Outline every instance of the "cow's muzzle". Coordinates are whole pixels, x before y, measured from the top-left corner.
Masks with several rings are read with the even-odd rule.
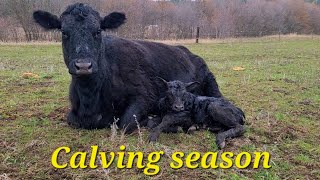
[[[77,60],[74,64],[76,69],[76,74],[79,75],[89,75],[93,73],[92,64],[91,62],[81,60]]]

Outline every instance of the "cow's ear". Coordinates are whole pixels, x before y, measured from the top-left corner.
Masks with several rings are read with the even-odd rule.
[[[33,18],[36,22],[37,23],[44,28],[48,30],[55,29],[61,29],[61,23],[58,17],[57,16],[45,11],[38,10],[33,13]]]
[[[105,30],[108,29],[115,29],[119,27],[120,26],[125,23],[126,19],[126,17],[124,13],[117,12],[113,12],[109,14],[110,15],[105,16],[101,22],[101,29]]]
[[[196,81],[196,82],[185,83],[185,84],[187,91],[192,91],[197,88],[200,84],[200,83]]]

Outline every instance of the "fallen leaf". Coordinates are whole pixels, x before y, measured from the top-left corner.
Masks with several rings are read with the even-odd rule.
[[[39,78],[39,75],[37,74],[32,73],[28,72],[25,73],[24,74],[23,72],[22,77],[26,79],[33,78]]]
[[[242,71],[246,69],[242,67],[241,67],[233,67],[233,70],[236,71]]]

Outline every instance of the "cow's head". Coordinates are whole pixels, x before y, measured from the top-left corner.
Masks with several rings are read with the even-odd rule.
[[[187,94],[190,90],[191,91],[196,88],[199,84],[199,82],[195,82],[185,83],[182,82],[177,80],[168,82],[165,80],[161,78],[160,78],[164,87],[167,89],[165,97],[171,110],[175,111],[176,112],[184,111],[185,109],[185,103],[189,100],[186,98],[188,98]]]
[[[102,38],[101,31],[108,29],[115,29],[124,23],[126,19],[125,14],[117,12],[114,12],[102,18],[100,17],[99,13],[86,4],[78,3],[69,6],[62,14],[60,18],[48,12],[39,10],[34,12],[33,15],[34,20],[41,26],[47,30],[59,29],[62,34],[62,44],[65,62],[69,70],[69,74],[80,76],[93,74],[98,72],[100,56],[103,50]]]

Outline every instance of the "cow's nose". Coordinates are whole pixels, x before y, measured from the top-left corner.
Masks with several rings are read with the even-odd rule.
[[[86,61],[86,63],[80,62],[76,62],[75,65],[76,69],[76,73],[79,75],[93,74],[92,73],[92,64],[91,62],[87,63]]]
[[[176,105],[175,104],[174,109],[178,111],[183,111],[184,110],[184,106],[182,105]]]
[[[75,65],[78,71],[79,70],[88,70],[92,69],[92,63],[91,62],[89,63],[75,63]]]

